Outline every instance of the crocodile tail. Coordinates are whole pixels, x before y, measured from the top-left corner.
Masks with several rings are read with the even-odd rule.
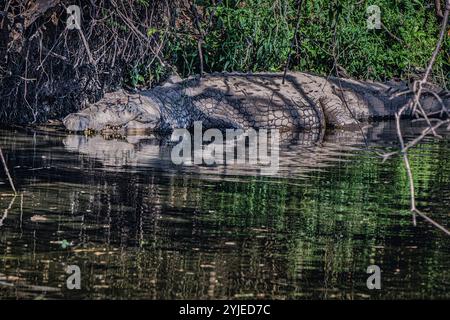
[[[377,120],[393,118],[398,110],[405,106],[410,106],[404,113],[405,116],[411,116],[411,101],[415,96],[405,82],[393,82],[383,83],[345,79],[332,78],[331,81],[335,89],[350,108],[353,115],[359,120]],[[427,113],[436,114],[441,112],[443,108],[450,108],[450,93],[444,90],[439,91],[431,87],[424,90],[420,100],[423,107]]]

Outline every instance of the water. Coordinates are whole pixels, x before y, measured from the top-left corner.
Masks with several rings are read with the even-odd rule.
[[[396,137],[392,123],[386,122],[365,130],[366,143],[359,132],[336,132],[311,141],[302,136],[290,140],[281,147],[280,171],[272,176],[259,175],[258,169],[228,165],[212,167],[198,166],[174,166],[170,160],[170,147],[163,141],[150,137],[131,137],[126,140],[106,140],[101,137],[70,136],[54,130],[0,130],[0,142],[21,195],[12,198],[3,171],[0,177],[0,298],[25,298],[38,299],[73,298],[220,299],[224,298],[289,299],[450,298],[450,237],[419,218],[416,228],[412,223],[406,174],[398,157],[383,163],[376,153],[394,150]],[[450,228],[450,139],[427,140],[411,153],[416,182],[418,206],[446,227]],[[382,290],[370,290],[366,288],[367,267],[374,263],[382,268]],[[81,290],[67,290],[65,267],[76,264],[81,270]],[[405,131],[410,137],[421,128],[408,127]]]

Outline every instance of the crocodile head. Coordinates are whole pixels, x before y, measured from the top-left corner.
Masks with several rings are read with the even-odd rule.
[[[150,98],[146,97],[126,96],[114,94],[107,94],[101,101],[79,112],[70,114],[62,122],[69,131],[78,132],[87,130],[100,131],[112,128],[118,128],[128,130],[157,130],[160,124],[161,116],[158,104]]]

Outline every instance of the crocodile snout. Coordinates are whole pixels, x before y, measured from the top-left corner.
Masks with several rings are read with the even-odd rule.
[[[75,132],[79,132],[87,130],[89,127],[89,120],[87,116],[79,113],[74,113],[69,115],[63,119],[63,123],[67,129],[67,130]]]

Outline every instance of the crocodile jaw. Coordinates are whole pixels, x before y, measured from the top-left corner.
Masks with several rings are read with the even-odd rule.
[[[82,113],[72,113],[63,119],[63,123],[67,130],[75,132],[80,132],[89,129],[89,123],[90,125],[89,116],[81,114]]]
[[[89,107],[77,113],[70,114],[62,120],[68,131],[79,132],[90,130],[97,131],[97,132],[110,129],[115,130],[119,129],[132,130],[156,130],[160,125],[161,115],[157,103],[148,97],[141,97],[132,101],[118,100],[116,96],[108,95],[97,104]]]

